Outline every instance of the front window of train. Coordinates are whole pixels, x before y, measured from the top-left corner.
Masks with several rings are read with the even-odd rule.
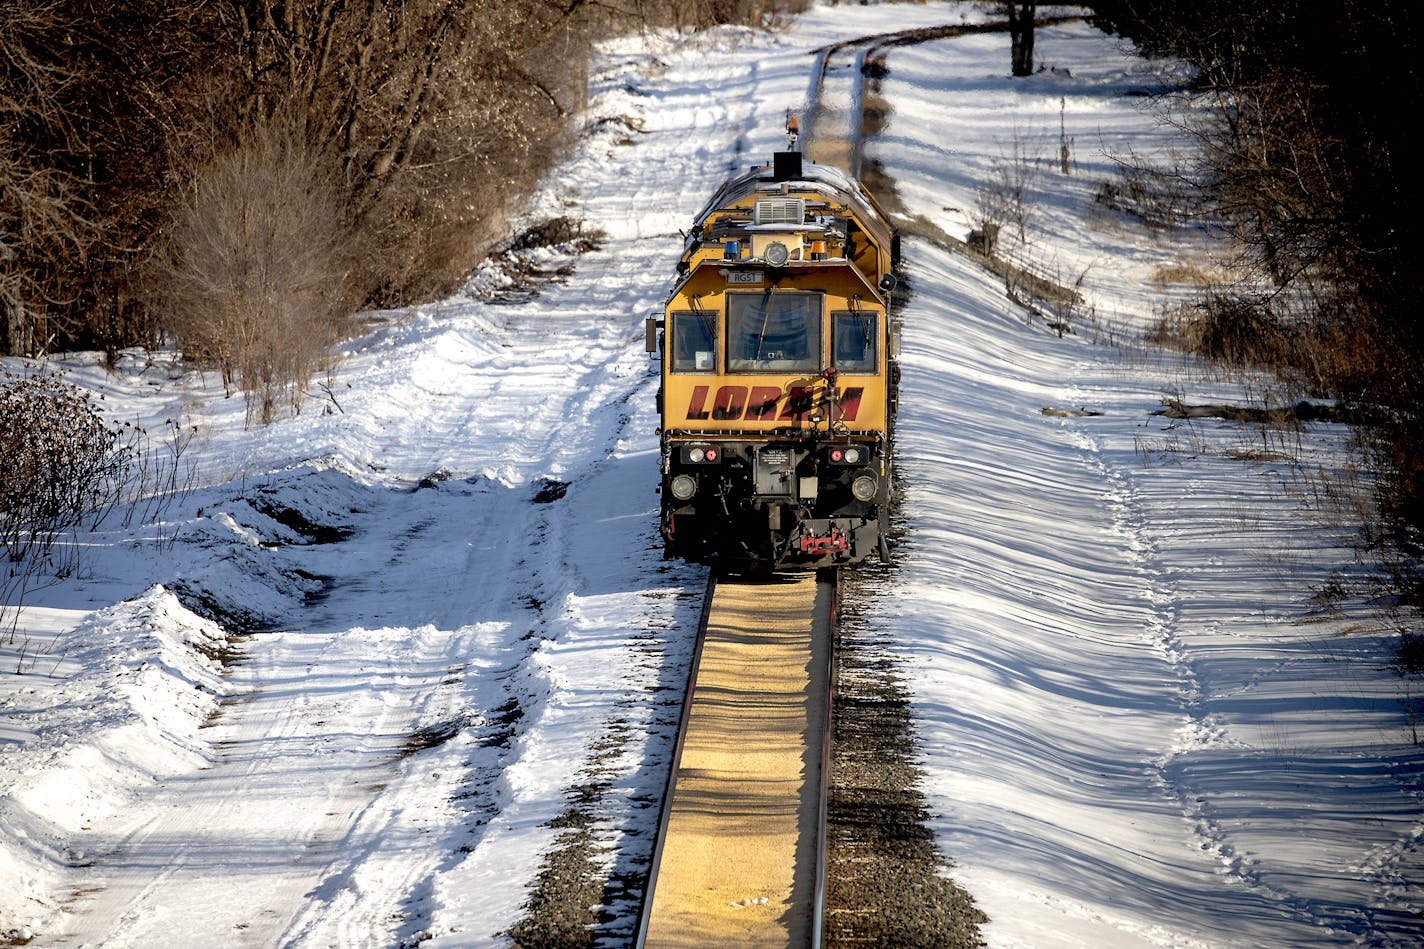
[[[732,372],[817,372],[822,368],[821,350],[822,294],[790,291],[771,293],[728,293],[727,298],[727,371]]]
[[[841,311],[832,314],[833,364],[839,371],[847,373],[875,373],[877,366],[878,313],[866,311]]]

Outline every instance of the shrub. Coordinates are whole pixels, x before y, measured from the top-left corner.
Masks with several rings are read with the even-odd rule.
[[[1012,139],[1011,152],[1001,154],[992,160],[988,179],[976,190],[976,206],[974,222],[979,233],[983,252],[992,255],[994,239],[1004,225],[1012,224],[1016,226],[1021,244],[1027,243],[1026,226],[1035,209],[1037,203],[1033,190],[1041,168],[1042,161],[1035,138],[1015,127]]]
[[[17,376],[7,372],[0,379],[0,512],[0,555],[4,559],[0,578],[0,606],[17,606],[35,573],[47,566],[60,576],[72,571],[74,550],[60,547],[62,536],[86,523],[97,524],[119,499],[133,459],[133,449],[124,437],[125,429],[105,422],[88,394],[51,373]]]
[[[345,328],[353,297],[349,282],[348,241],[339,189],[325,175],[332,163],[304,142],[299,131],[275,121],[254,127],[241,142],[219,154],[197,174],[191,191],[175,210],[166,247],[156,259],[155,283],[164,325],[173,332],[188,357],[221,370],[228,391],[239,385],[247,398],[249,422],[271,423],[282,404],[296,411],[311,378]]]

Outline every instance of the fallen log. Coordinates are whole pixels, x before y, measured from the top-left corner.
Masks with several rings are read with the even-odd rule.
[[[1222,404],[1188,404],[1176,399],[1162,399],[1164,408],[1154,411],[1153,415],[1176,419],[1193,419],[1216,418],[1240,422],[1250,422],[1274,425],[1281,425],[1312,421],[1321,421],[1357,425],[1384,422],[1384,413],[1381,409],[1304,400],[1291,405],[1259,407]]]

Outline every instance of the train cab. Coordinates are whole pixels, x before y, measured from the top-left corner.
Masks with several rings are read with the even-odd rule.
[[[725,183],[695,218],[677,265],[677,277],[661,315],[648,321],[648,346],[661,360],[661,527],[668,555],[733,567],[786,570],[854,563],[884,551],[892,467],[891,435],[898,374],[898,323],[891,307],[899,243],[882,210],[863,186],[840,170],[807,161],[794,150]]]

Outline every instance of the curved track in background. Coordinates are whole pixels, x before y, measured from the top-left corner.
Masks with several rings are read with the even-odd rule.
[[[816,58],[801,120],[805,151],[814,162],[837,166],[857,178],[863,177],[863,145],[866,115],[863,80],[884,49],[979,33],[1007,32],[1009,28],[1007,20],[982,23],[948,25],[868,35],[823,46],[813,51]],[[1080,15],[1037,18],[1035,27],[1040,28],[1083,19]]]
[[[1032,313],[1051,320],[1043,311],[1058,302],[1082,303],[1076,290],[1058,285],[1055,278],[1004,258],[950,234],[921,215],[910,213],[899,199],[894,180],[873,160],[865,160],[864,143],[878,132],[890,107],[880,98],[878,77],[884,76],[886,50],[964,35],[1009,31],[1007,20],[984,23],[949,25],[870,35],[826,45],[813,51],[816,57],[800,122],[803,150],[812,161],[837,167],[857,178],[876,198],[902,236],[918,236],[974,261],[1014,286],[1014,299]],[[1037,18],[1035,29],[1082,20],[1082,15]]]

